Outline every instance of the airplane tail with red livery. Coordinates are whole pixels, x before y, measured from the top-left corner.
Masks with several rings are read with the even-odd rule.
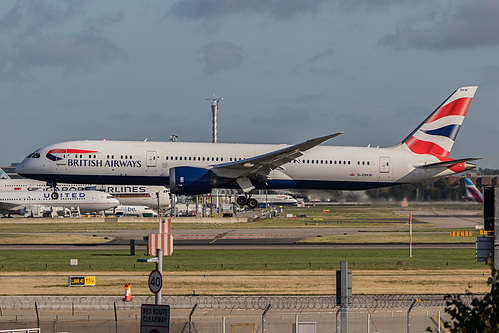
[[[465,117],[470,104],[478,87],[476,86],[460,87],[455,91],[432,113],[410,134],[404,139],[401,145],[403,150],[407,150],[419,155],[430,155],[436,157],[440,162],[433,163],[417,166],[419,168],[439,168],[446,167],[455,172],[460,172],[474,168],[474,165],[465,162],[476,160],[479,158],[469,158],[454,160],[448,157]]]
[[[448,156],[453,146],[456,137],[460,129],[469,106],[477,89],[477,86],[463,87],[458,89],[448,98],[413,131],[402,143],[411,151],[416,154],[430,154],[435,156],[444,161]]]

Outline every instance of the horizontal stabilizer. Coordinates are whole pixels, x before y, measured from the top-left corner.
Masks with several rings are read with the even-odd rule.
[[[423,165],[414,166],[417,168],[421,168],[425,169],[430,168],[436,168],[449,167],[460,163],[467,162],[468,162],[481,159],[482,158],[462,158],[464,159],[451,160],[447,161],[439,162]]]

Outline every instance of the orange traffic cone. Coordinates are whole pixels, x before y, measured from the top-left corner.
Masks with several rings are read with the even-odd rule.
[[[131,301],[132,297],[131,288],[131,284],[127,283],[126,285],[125,283],[125,296],[123,300],[127,302],[130,301]]]

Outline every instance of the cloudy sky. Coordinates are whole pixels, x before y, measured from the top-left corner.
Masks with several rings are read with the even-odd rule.
[[[173,133],[183,141],[211,141],[211,110],[207,97],[223,97],[218,117],[219,142],[268,143],[297,143],[307,139],[340,131],[346,132],[327,144],[389,146],[397,144],[459,86],[480,85],[450,156],[454,158],[483,157],[479,167],[499,168],[499,156],[496,147],[499,136],[499,2],[495,0],[445,0],[441,1],[371,0],[214,0],[68,1],[2,0],[0,4],[0,165],[18,162],[38,147],[60,141],[86,139],[167,141]]]

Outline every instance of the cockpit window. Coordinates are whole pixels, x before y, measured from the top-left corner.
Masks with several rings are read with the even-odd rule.
[[[27,156],[27,158],[40,158],[40,154],[38,152],[34,152]]]

